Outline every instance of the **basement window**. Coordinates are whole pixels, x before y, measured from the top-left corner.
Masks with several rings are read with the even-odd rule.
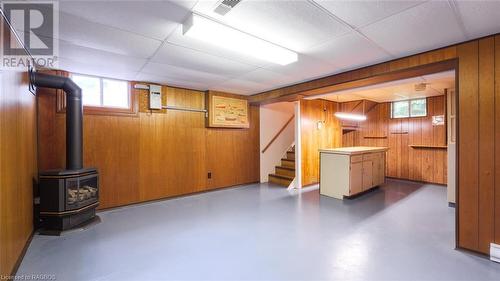
[[[82,89],[83,105],[89,107],[119,108],[123,109],[127,109],[131,107],[131,103],[129,85],[127,81],[84,75],[76,74],[72,74],[71,77],[74,82]]]
[[[391,103],[391,118],[398,118],[419,117],[425,117],[427,114],[427,103],[426,105],[427,99],[425,98],[416,99],[401,101],[396,101]]]

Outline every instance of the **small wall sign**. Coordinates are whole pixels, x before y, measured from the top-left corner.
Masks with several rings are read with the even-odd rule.
[[[432,116],[432,125],[435,126],[440,126],[444,125],[445,121],[444,115],[438,115],[436,116]]]

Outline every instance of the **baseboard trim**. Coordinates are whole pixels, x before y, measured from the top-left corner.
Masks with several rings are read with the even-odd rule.
[[[433,182],[423,181],[409,179],[401,178],[386,176],[386,179],[399,180],[412,182],[416,183],[427,184],[439,185],[440,186],[447,187],[447,184],[437,183]]]
[[[26,253],[29,247],[34,236],[35,230],[33,229],[23,248],[23,249],[17,259],[11,272],[11,276],[15,276],[16,275],[20,265],[25,256]]]
[[[246,183],[241,183],[233,185],[227,186],[217,187],[210,189],[187,193],[178,195],[163,197],[155,199],[148,200],[129,203],[122,205],[107,207],[101,209],[97,208],[96,213],[115,210],[118,209],[137,206],[150,204],[163,201],[196,195],[224,190],[227,189],[234,189],[239,188],[245,185],[256,184],[260,183],[258,180]]]

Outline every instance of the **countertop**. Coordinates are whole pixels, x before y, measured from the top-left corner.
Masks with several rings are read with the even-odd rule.
[[[374,147],[358,146],[356,147],[347,147],[328,149],[319,149],[320,152],[323,153],[338,154],[351,155],[367,153],[378,152],[384,152],[388,150],[388,148],[386,147]]]

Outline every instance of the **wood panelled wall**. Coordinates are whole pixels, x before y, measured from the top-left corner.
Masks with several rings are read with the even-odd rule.
[[[458,177],[459,187],[458,198],[460,226],[458,235],[460,246],[485,253],[489,252],[489,242],[500,243],[500,134],[498,129],[500,124],[500,73],[500,36],[495,36],[459,45],[456,49],[459,60],[459,89],[458,126]]]
[[[390,103],[379,103],[367,113],[367,120],[359,123],[359,129],[342,135],[342,146],[381,146],[388,147],[386,166],[386,176],[403,179],[443,184],[447,184],[447,150],[442,148],[415,148],[408,145],[446,146],[446,126],[432,126],[432,116],[445,114],[446,101],[445,96],[427,97],[427,117],[390,119]]]
[[[37,176],[36,109],[36,97],[29,92],[26,73],[7,71],[0,71],[0,276],[7,276],[11,274],[33,230],[33,184]]]
[[[319,154],[318,149],[323,148],[333,148],[340,147],[342,142],[340,122],[333,114],[338,110],[339,103],[326,100],[319,99],[317,100],[300,100],[301,128],[301,149],[302,153],[301,157],[302,185],[305,186],[317,183],[319,182]],[[322,128],[318,130],[317,121],[325,121]]]
[[[250,129],[214,129],[205,127],[205,115],[201,113],[169,110],[158,113],[140,112],[135,116],[113,116],[84,114],[84,165],[98,167],[100,175],[100,209],[209,190],[229,186],[259,181],[259,107],[250,106]],[[39,89],[40,169],[64,168],[65,154],[64,145],[65,139],[64,114],[56,112],[56,95],[54,90]],[[205,92],[163,86],[168,105],[203,109],[205,105]],[[133,97],[140,100],[147,99],[148,91],[133,89]],[[211,171],[211,180],[207,175]]]
[[[435,69],[439,65],[458,62],[458,109],[458,184],[457,200],[458,218],[458,247],[488,254],[490,242],[500,243],[500,149],[499,145],[500,141],[500,35],[495,35],[407,57],[290,86],[252,96],[251,101],[257,103],[271,102],[273,100],[283,100],[294,101],[304,96],[364,85],[369,85],[378,81],[389,81],[385,77],[397,79],[410,74],[419,72],[417,68]],[[450,68],[441,66],[442,71]]]

